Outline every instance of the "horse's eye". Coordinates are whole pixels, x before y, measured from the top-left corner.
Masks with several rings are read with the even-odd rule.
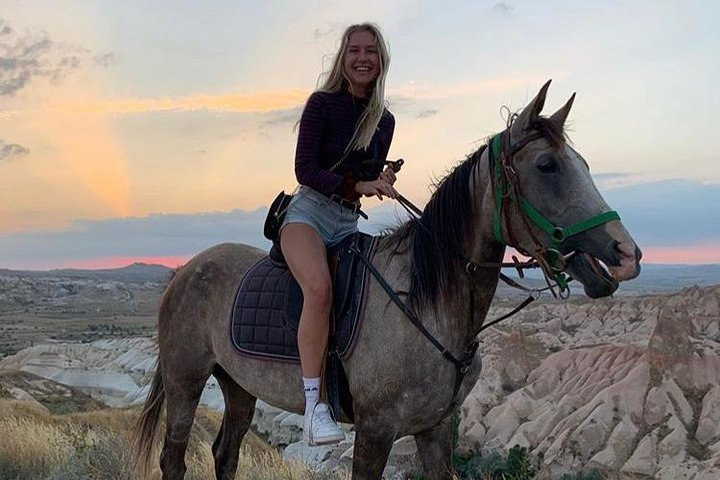
[[[544,156],[537,161],[536,166],[542,173],[554,173],[558,171],[558,165],[556,159],[552,155]]]

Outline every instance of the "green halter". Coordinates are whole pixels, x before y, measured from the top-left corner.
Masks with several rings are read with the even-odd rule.
[[[551,238],[551,250],[547,251],[561,256],[558,251],[561,244],[568,238],[614,220],[620,220],[619,214],[613,210],[599,214],[569,226],[559,226],[551,222],[529,203],[526,198],[519,195],[517,199],[515,192],[508,184],[507,172],[500,161],[502,150],[502,133],[491,138],[490,145],[491,165],[493,166],[495,178],[495,212],[493,222],[495,240],[505,245],[511,245],[503,236],[501,223],[503,216],[503,199],[509,197],[512,202],[519,203],[521,209],[530,220]],[[561,290],[567,290],[567,277],[559,270],[554,276]],[[552,265],[558,259],[548,258]]]

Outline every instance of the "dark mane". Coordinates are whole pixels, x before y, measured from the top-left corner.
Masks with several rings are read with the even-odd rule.
[[[455,292],[459,280],[458,269],[463,267],[463,252],[473,221],[470,185],[470,174],[487,146],[483,146],[464,160],[436,184],[434,192],[425,207],[421,218],[408,221],[388,237],[391,245],[397,246],[410,237],[412,252],[411,285],[408,294],[408,303],[415,307],[428,304],[436,307],[439,299],[446,293]]]
[[[414,308],[430,305],[437,309],[439,300],[445,295],[450,295],[457,292],[462,276],[457,273],[464,267],[463,251],[473,224],[472,203],[470,196],[470,174],[488,145],[484,145],[460,163],[435,185],[435,190],[425,207],[421,218],[410,220],[388,235],[388,248],[394,248],[395,253],[399,253],[400,244],[409,239],[412,252],[411,281],[407,301]],[[537,131],[555,148],[565,143],[566,137],[562,127],[550,118],[539,117],[530,123],[527,129]]]

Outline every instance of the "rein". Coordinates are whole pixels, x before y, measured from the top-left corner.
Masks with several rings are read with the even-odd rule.
[[[549,290],[557,297],[549,278],[554,278],[561,299],[569,296],[568,277],[564,272],[567,262],[576,252],[562,254],[559,249],[564,240],[568,238],[613,220],[620,220],[616,211],[605,212],[569,226],[555,225],[534,208],[521,194],[517,174],[512,164],[513,156],[528,144],[544,137],[538,131],[524,137],[515,144],[511,144],[510,133],[508,129],[495,136],[489,141],[488,157],[493,178],[495,209],[493,221],[494,237],[500,244],[512,246],[525,255],[532,257],[533,261],[521,262],[513,255],[513,262],[475,262],[467,259],[465,270],[469,278],[469,328],[473,330],[475,323],[475,288],[474,275],[479,269],[513,267],[523,279],[522,270],[528,268],[541,268],[549,286],[541,289],[530,289],[519,284],[501,272],[498,277],[510,286],[529,292],[528,297],[511,311],[489,322],[482,322],[477,332],[470,332],[470,341],[459,359],[440,343],[427,329],[416,314],[400,297],[401,292],[396,292],[388,283],[369,259],[364,256],[355,242],[348,248],[369,270],[391,299],[418,330],[443,356],[455,366],[456,374],[452,399],[443,417],[460,405],[458,394],[466,374],[472,364],[480,342],[476,338],[482,331],[514,315],[538,298],[542,291]],[[527,232],[535,245],[534,256],[519,248],[508,218],[502,213],[506,204],[515,207]],[[422,220],[423,212],[401,194],[397,199],[401,206],[414,218]],[[531,229],[530,220],[551,238],[551,248],[545,248]],[[503,222],[510,240],[505,240],[502,231]]]

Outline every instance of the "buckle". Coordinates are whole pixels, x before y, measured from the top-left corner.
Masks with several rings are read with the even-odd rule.
[[[360,209],[360,205],[356,202],[352,202],[336,194],[334,194],[329,198],[333,201],[338,204],[342,207],[352,211],[352,213],[358,213]]]

